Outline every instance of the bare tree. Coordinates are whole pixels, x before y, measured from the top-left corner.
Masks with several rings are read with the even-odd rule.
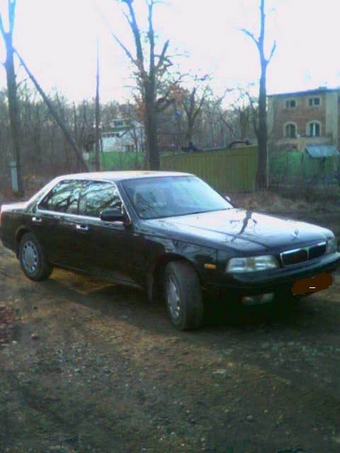
[[[242,139],[246,139],[253,138],[256,133],[258,118],[258,99],[251,94],[250,89],[251,87],[248,88],[238,88],[238,96],[232,104],[232,110],[234,114],[236,121],[237,138]]]
[[[255,126],[255,131],[258,142],[258,168],[256,182],[257,189],[262,190],[266,189],[268,185],[268,148],[267,111],[267,107],[266,103],[267,99],[266,79],[267,75],[267,69],[276,49],[276,44],[275,40],[268,58],[266,57],[265,48],[266,17],[265,8],[265,0],[260,0],[260,32],[257,38],[253,33],[246,29],[241,30],[250,37],[255,44],[258,50],[261,70],[259,87],[258,108],[258,120]]]
[[[8,106],[11,132],[13,147],[13,155],[16,163],[17,175],[17,190],[20,197],[24,192],[22,173],[21,154],[21,128],[18,102],[17,87],[14,59],[13,34],[14,32],[15,20],[16,0],[8,0],[8,30],[6,31],[2,15],[0,13],[0,31],[4,41],[6,49],[6,59],[4,65],[6,71],[7,85]]]
[[[70,145],[76,156],[78,161],[79,167],[83,170],[88,171],[88,167],[83,157],[82,151],[73,136],[66,124],[62,119],[56,110],[53,104],[45,93],[40,85],[37,80],[27,66],[25,62],[16,49],[15,52],[18,57],[20,62],[23,67],[47,106],[51,114],[63,132],[65,138]]]
[[[139,25],[133,4],[133,0],[120,0],[126,7],[125,16],[133,36],[135,49],[134,52],[130,51],[115,33],[111,32],[112,36],[123,50],[128,58],[135,68],[135,72],[138,88],[143,106],[143,118],[146,135],[146,156],[147,164],[150,169],[158,170],[160,166],[158,139],[158,114],[166,109],[173,101],[170,96],[171,87],[165,88],[165,83],[169,68],[172,64],[168,55],[169,39],[162,46],[160,52],[157,52],[156,45],[156,35],[154,27],[154,8],[158,0],[145,0],[148,13],[148,28],[145,36]]]
[[[201,85],[207,80],[207,76],[201,78],[195,77],[194,80],[194,85],[190,92],[187,92],[187,96],[184,97],[182,101],[183,108],[186,116],[187,122],[187,128],[185,137],[186,141],[186,144],[192,144],[196,121],[200,113],[209,93],[209,85]]]
[[[254,137],[255,133],[254,128],[255,124],[254,122],[257,117],[257,104],[248,91],[242,88],[235,88],[225,90],[224,94],[213,101],[213,110],[217,116],[217,124],[224,128],[222,129],[225,136],[224,145],[229,145],[236,142],[245,143]],[[231,95],[231,99],[227,99],[229,95]]]
[[[125,121],[129,128],[128,132],[128,136],[130,137],[134,144],[134,148],[136,153],[143,150],[145,141],[144,136],[144,129],[142,124],[138,116],[137,110],[137,106],[129,103],[121,105],[120,110],[125,120]]]

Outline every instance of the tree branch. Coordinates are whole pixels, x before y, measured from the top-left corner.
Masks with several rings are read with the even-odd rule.
[[[13,34],[15,22],[15,16],[16,4],[16,0],[8,0],[8,4],[9,20],[9,31],[12,35]]]
[[[128,8],[130,17],[126,16],[132,32],[133,33],[136,49],[136,54],[137,60],[135,63],[142,74],[145,72],[144,65],[144,57],[142,45],[141,40],[141,33],[136,18],[134,9],[132,5],[133,1],[131,0],[122,0],[122,2],[126,4]]]
[[[195,119],[202,108],[204,103],[205,102],[207,93],[209,89],[209,86],[207,86],[205,87],[200,100],[195,112],[194,113],[194,117]]]
[[[6,37],[6,32],[4,28],[2,16],[0,13],[0,31],[5,41]]]
[[[136,61],[129,50],[112,30],[109,24],[107,19],[103,14],[102,12],[98,10],[98,14],[99,13],[109,32],[113,38],[121,48],[126,54],[129,60],[136,66],[138,66]],[[129,20],[127,16],[125,15],[127,19],[128,20]]]
[[[220,110],[219,112],[219,116],[224,125],[228,128],[233,138],[235,135],[235,131],[234,129],[224,117],[222,112]]]
[[[157,65],[156,67],[157,71],[160,69],[163,64],[167,61],[168,63],[167,67],[171,65],[172,64],[170,60],[167,58],[166,57],[166,53],[168,49],[169,45],[169,40],[167,40],[164,45],[161,53],[159,56],[159,60]]]
[[[153,25],[153,0],[151,0],[148,4],[148,17],[149,31],[148,29],[150,47],[149,52],[149,59],[150,57],[149,64],[150,64],[149,71],[149,75],[151,76],[155,76],[155,35]]]
[[[257,47],[258,48],[260,48],[260,43],[258,39],[257,39],[253,33],[246,29],[242,28],[241,31],[246,35],[251,38]]]
[[[126,54],[130,61],[136,66],[138,66],[138,63],[136,59],[134,58],[129,50],[122,42],[118,37],[116,34],[111,31],[111,35]]]
[[[21,64],[25,70],[32,81],[34,85],[46,104],[51,114],[58,124],[75,153],[81,166],[88,172],[88,167],[82,155],[82,151],[69,131],[64,122],[59,116],[56,111],[52,103],[43,90],[36,79],[31,72],[27,66],[25,62],[16,49],[15,52]]]
[[[269,64],[276,50],[277,45],[276,41],[274,41],[269,57],[267,60],[268,65]]]

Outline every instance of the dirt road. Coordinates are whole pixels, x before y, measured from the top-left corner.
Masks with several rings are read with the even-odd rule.
[[[13,254],[0,246],[0,451],[13,453],[80,452],[114,453],[141,452],[290,453],[296,452],[339,453],[340,447],[340,273],[336,275],[333,287],[295,305],[287,300],[279,307],[264,306],[243,311],[225,310],[222,304],[209,309],[204,328],[196,332],[180,333],[171,328],[163,305],[149,305],[145,295],[134,290],[111,285],[58,270],[45,282],[36,284],[24,277]],[[340,218],[333,218],[331,227],[339,228]],[[319,223],[326,224],[331,221],[323,217]]]

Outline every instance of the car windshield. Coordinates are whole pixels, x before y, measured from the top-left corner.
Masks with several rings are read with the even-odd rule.
[[[224,198],[199,178],[192,176],[169,176],[165,177],[157,177],[129,180],[123,181],[123,186],[135,210],[140,218],[147,219],[161,218],[187,215],[206,212],[231,209],[233,206]]]

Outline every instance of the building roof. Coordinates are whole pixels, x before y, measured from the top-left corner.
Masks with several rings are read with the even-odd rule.
[[[340,155],[340,154],[336,147],[331,145],[307,145],[305,149],[310,156],[310,157],[315,158],[323,158]]]
[[[340,87],[335,88],[331,88],[325,87],[322,86],[315,89],[311,89],[303,91],[289,92],[285,93],[281,93],[271,94],[267,96],[269,97],[292,97],[308,95],[315,95],[328,92],[340,92]]]

